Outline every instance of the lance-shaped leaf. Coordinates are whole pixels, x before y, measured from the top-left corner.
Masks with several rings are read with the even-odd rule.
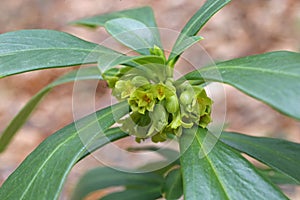
[[[198,200],[200,196],[203,199],[223,199],[238,200],[243,199],[247,200],[258,199],[287,199],[279,190],[263,177],[255,170],[254,166],[233,149],[219,141],[215,142],[217,139],[205,129],[194,127],[190,129],[185,129],[180,140],[180,148],[183,154],[181,157],[181,166],[185,199],[194,200]],[[210,145],[214,145],[212,149]]]
[[[139,7],[141,8],[137,8],[119,11],[114,12],[100,15],[78,20],[71,23],[81,25],[92,27],[104,26],[107,21],[118,18],[129,18],[137,20],[143,23],[148,27],[152,29],[151,30],[156,38],[157,42],[158,42],[157,46],[161,47],[160,37],[159,33],[152,8],[150,7]]]
[[[128,151],[136,152],[143,151],[151,151],[156,153],[160,155],[164,158],[163,160],[154,162],[148,163],[140,167],[139,166],[139,170],[146,171],[151,171],[154,169],[159,169],[155,171],[155,172],[159,174],[164,174],[176,165],[180,165],[179,158],[180,157],[179,152],[173,149],[167,148],[160,148],[153,146],[147,146],[143,147],[138,147],[128,148]]]
[[[71,66],[92,63],[96,63],[100,54],[113,54],[117,52],[103,46],[88,42],[66,33],[50,30],[22,30],[20,31],[5,33],[0,35],[0,78],[6,76],[36,70],[48,68]]]
[[[98,66],[100,70],[102,73],[109,72],[108,69],[109,70],[114,67],[120,65],[124,65],[129,66],[138,70],[141,75],[149,78],[152,80],[163,80],[166,78],[168,69],[165,65],[165,59],[162,57],[154,55],[129,56],[124,55],[122,54],[117,55],[119,56],[114,55],[110,56],[103,55],[99,57],[99,61]]]
[[[277,52],[272,52],[235,59],[218,63],[216,65],[203,68],[198,71],[194,71],[184,76],[183,80],[197,80],[201,82],[210,81],[222,82],[233,86],[250,96],[264,102],[279,111],[293,118],[300,119],[300,59],[300,53],[284,51],[279,51]]]
[[[180,164],[177,158],[179,158],[179,152],[173,149],[169,148],[159,148],[155,146],[147,146],[143,147],[136,147],[128,148],[128,151],[138,152],[141,151],[150,151],[155,152],[159,154],[165,158],[165,159],[169,160],[173,160],[175,164]]]
[[[109,56],[104,55],[100,56],[98,66],[101,72],[104,72],[112,68],[113,67],[120,65],[129,65],[129,66],[141,69],[144,68],[143,65],[154,64],[154,65],[157,64],[161,65],[158,67],[163,67],[161,66],[165,64],[165,60],[162,57],[153,55],[132,56],[128,56],[121,54],[117,55],[107,55]]]
[[[103,200],[115,200],[119,199],[126,200],[138,199],[147,200],[159,199],[161,197],[160,193],[160,189],[162,188],[155,186],[151,186],[151,187],[127,189],[123,191],[119,192],[112,193],[107,195],[100,199]]]
[[[128,105],[126,101],[118,104],[108,107],[86,117],[65,127],[49,137],[36,148],[9,177],[3,184],[0,190],[0,200],[22,199],[27,200],[37,199],[41,200],[58,199],[61,190],[64,182],[73,165],[79,160],[89,153],[86,149],[95,146],[96,142],[98,146],[102,146],[111,141],[127,136],[128,135],[118,129],[111,129],[110,131],[104,132],[106,130],[120,118],[128,113]],[[83,124],[85,125],[78,128],[77,123]],[[85,143],[83,143],[82,137],[84,137]]]
[[[273,169],[262,169],[258,168],[259,173],[260,173],[266,177],[272,182],[278,185],[300,185],[300,183],[296,181],[292,178],[283,173],[277,171]]]
[[[3,132],[0,137],[0,152],[4,151],[11,140],[18,130],[22,127],[36,107],[43,98],[46,95],[55,87],[62,84],[75,81],[96,79],[97,80],[103,79],[100,75],[99,69],[96,67],[89,67],[87,68],[83,68],[79,70],[75,70],[59,78],[45,87],[41,90],[29,100],[29,101],[19,112],[10,123]]]
[[[181,170],[179,168],[170,171],[165,178],[165,182],[163,187],[163,191],[165,194],[165,198],[168,200],[178,199],[183,195],[183,191],[182,180]]]
[[[171,55],[168,61],[168,66],[173,67],[174,67],[175,64],[177,60],[178,56],[179,56],[186,50],[190,47],[197,43],[199,41],[203,39],[203,37],[199,36],[193,36],[191,37],[184,37],[183,41],[178,45],[173,48],[175,49],[172,49]],[[170,59],[171,57],[175,57],[175,59]]]
[[[143,23],[137,20],[129,18],[118,18],[107,21],[105,24],[105,28],[107,31],[109,33],[117,40],[121,43],[137,52],[141,54],[150,54],[150,49],[154,48],[156,46],[161,47],[159,39],[155,34],[152,29],[154,29],[148,27]]]
[[[95,16],[82,19],[71,22],[73,24],[82,25],[91,27],[95,27],[99,26],[103,27],[106,22],[113,19],[120,18],[130,18],[141,21],[149,27],[155,27],[157,26],[155,20],[152,8],[147,6],[145,7],[136,8],[109,13]]]
[[[106,167],[100,167],[92,170],[86,173],[79,181],[72,196],[71,200],[80,200],[85,198],[91,193],[105,188],[121,186],[125,187],[124,191],[115,192],[106,196],[100,199],[148,199],[150,200],[155,199],[161,196],[160,190],[163,182],[163,176],[153,172],[145,173],[134,173],[124,172],[113,169]]]
[[[247,154],[252,157],[281,172],[285,174],[296,181],[296,182],[300,183],[300,144],[287,141],[281,139],[258,137],[248,136],[243,134],[223,132],[221,136],[221,140],[228,145],[238,150]]]
[[[170,55],[169,60],[170,61],[174,59],[173,63],[174,62],[178,59],[178,53],[176,53],[176,49],[177,49],[185,43],[186,43],[186,38],[196,35],[211,17],[223,7],[231,1],[229,0],[207,0],[204,4],[192,17],[184,27],[181,32],[181,33],[176,41],[176,42]]]

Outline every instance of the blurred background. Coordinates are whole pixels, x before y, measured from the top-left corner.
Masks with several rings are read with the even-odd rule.
[[[214,60],[223,60],[275,50],[281,50],[300,51],[300,0],[232,0],[232,2],[211,19],[199,35],[206,39],[200,42]],[[166,0],[162,1],[144,0],[112,0],[108,1],[96,0],[1,0],[0,7],[0,33],[24,29],[53,29],[67,32],[89,41],[100,43],[109,37],[102,28],[90,29],[68,25],[73,20],[113,11],[148,5],[153,8],[159,27],[180,31],[183,26],[192,15],[202,4],[204,0]],[[0,185],[38,144],[54,132],[72,121],[72,84],[67,84],[56,88],[42,102],[26,124],[19,132],[4,154],[0,154]],[[300,122],[288,118],[278,113],[267,106],[243,94],[230,86],[225,86],[226,96],[223,100],[226,104],[227,109],[226,118],[227,129],[258,136],[266,136],[282,138],[296,142],[300,142]],[[0,79],[0,134],[11,120],[33,95],[46,85],[71,69],[52,69],[43,71],[37,71]],[[72,171],[63,192],[61,199],[67,199],[81,174],[87,170],[100,164],[91,157],[88,157],[85,162],[78,163]],[[300,199],[300,189],[295,187],[289,187],[284,189],[291,199]],[[98,89],[102,96],[107,96],[109,92],[103,83]],[[94,196],[89,199],[97,198]],[[105,100],[101,103],[105,104]]]

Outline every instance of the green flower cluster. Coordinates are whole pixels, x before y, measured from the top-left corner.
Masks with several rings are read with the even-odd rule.
[[[167,78],[163,83],[162,81],[155,83],[146,76],[143,76],[138,73],[132,73],[125,68],[121,70],[129,72],[127,75],[121,73],[110,76],[106,75],[105,79],[107,80],[110,87],[113,88],[112,93],[119,101],[127,100],[132,112],[127,116],[119,121],[121,125],[121,129],[131,135],[136,136],[136,140],[139,142],[144,139],[151,138],[153,142],[160,142],[164,141],[171,136],[180,136],[182,133],[182,128],[191,128],[194,124],[205,128],[211,121],[211,116],[210,118],[212,101],[207,95],[204,89],[200,86],[191,86],[187,81],[175,87],[174,82],[172,78]]]

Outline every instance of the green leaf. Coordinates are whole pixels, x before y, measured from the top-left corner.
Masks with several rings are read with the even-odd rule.
[[[223,199],[238,200],[243,199],[247,200],[258,199],[287,199],[278,189],[260,175],[251,164],[238,153],[230,147],[217,140],[213,135],[207,132],[207,130],[200,128],[194,127],[190,129],[185,129],[180,139],[180,149],[183,154],[181,157],[181,167],[183,179],[184,197],[190,200],[198,200],[200,196],[203,199]],[[210,145],[214,145],[212,150]]]
[[[158,32],[157,26],[152,8],[150,7],[139,7],[141,8],[137,8],[119,11],[101,15],[96,16],[79,20],[78,20],[72,23],[74,24],[83,25],[91,27],[104,26],[107,21],[118,18],[129,18],[137,20],[143,23],[148,27],[152,29],[151,30],[156,38],[157,44],[157,46],[162,47],[160,39],[159,30]]]
[[[155,20],[153,12],[151,7],[139,7],[141,8],[137,8],[119,11],[100,15],[82,19],[72,22],[72,24],[75,24],[87,26],[91,27],[104,26],[107,21],[118,18],[130,18],[141,21],[149,27],[155,27],[157,26]]]
[[[152,186],[148,187],[133,189],[126,189],[125,191],[112,193],[107,195],[100,199],[103,200],[120,200],[118,199],[127,200],[139,199],[142,200],[152,200],[157,199],[161,197],[160,190],[162,188],[155,186]]]
[[[165,183],[163,189],[163,190],[165,193],[165,198],[168,200],[179,199],[183,194],[182,177],[180,169],[174,169],[168,173],[165,179]]]
[[[185,39],[191,36],[195,36],[211,17],[223,7],[231,1],[229,0],[207,0],[204,4],[192,17],[187,23],[182,30],[174,46],[171,54],[169,58],[169,61],[174,60],[172,59],[177,60],[179,54],[176,53],[176,49],[181,46],[186,42]]]
[[[92,63],[96,63],[100,54],[113,54],[117,52],[105,47],[85,41],[66,33],[50,30],[20,30],[22,31],[11,32],[0,35],[0,78],[6,76],[36,70],[50,68],[71,66]]]
[[[169,67],[168,69],[165,64],[165,59],[162,57],[154,55],[149,55],[133,56],[133,57],[120,54],[121,55],[115,56],[107,56],[103,55],[98,58],[103,62],[98,62],[98,66],[101,72],[104,73],[111,69],[112,68],[119,65],[124,65],[129,66],[133,68],[138,69],[138,72],[143,76],[147,76],[149,79],[154,80],[163,80],[166,78]]]
[[[0,190],[0,200],[22,199],[27,200],[37,199],[41,200],[58,199],[61,190],[64,182],[73,165],[83,157],[90,153],[85,149],[89,148],[97,143],[97,146],[102,146],[111,141],[112,141],[128,136],[117,128],[103,132],[106,130],[120,118],[128,113],[128,105],[126,101],[112,106],[105,108],[84,118],[65,127],[49,137],[36,148],[9,177],[3,184]],[[78,127],[81,123],[85,125]],[[83,144],[83,138],[84,136],[85,144]]]
[[[257,169],[262,175],[266,177],[272,182],[279,185],[300,185],[299,182],[296,181],[285,174],[272,169]]]
[[[92,67],[87,67],[81,68],[77,70],[74,70],[60,77],[53,82],[49,84],[46,88],[52,88],[62,84],[71,82],[75,81],[88,80],[102,80],[99,69],[97,66],[90,66]]]
[[[36,107],[43,98],[46,95],[51,91],[53,87],[66,83],[74,81],[95,79],[98,80],[102,79],[101,75],[100,77],[99,69],[96,67],[90,67],[88,68],[83,68],[79,70],[75,70],[59,78],[39,91],[36,95],[32,97],[29,101],[19,112],[10,123],[3,132],[0,137],[0,152],[3,152],[14,136],[18,130],[22,127]]]
[[[169,148],[160,148],[153,146],[147,146],[143,147],[137,147],[129,148],[128,151],[138,152],[139,151],[150,151],[155,152],[159,154],[168,160],[174,160],[174,162],[178,163],[175,158],[179,158],[179,152],[173,149]]]
[[[191,37],[185,37],[179,45],[175,46],[171,53],[170,57],[168,62],[170,66],[174,66],[175,63],[177,59],[177,56],[181,55],[184,51],[190,47],[204,38],[200,36],[193,36]],[[171,58],[173,57],[174,59]]]
[[[129,18],[117,18],[107,21],[105,24],[105,28],[107,31],[109,33],[117,40],[121,43],[140,53],[141,54],[149,55],[150,53],[149,49],[153,48],[157,46],[161,47],[159,39],[157,37],[152,30],[152,28],[147,27],[145,24],[137,20]]]
[[[112,196],[116,199],[132,199],[134,196],[139,197],[145,197],[143,198],[133,198],[136,199],[154,199],[156,198],[161,196],[160,192],[160,188],[163,182],[163,177],[153,172],[145,173],[132,173],[124,172],[113,169],[106,167],[102,167],[100,168],[96,168],[88,172],[79,180],[78,184],[75,189],[71,199],[74,200],[80,200],[85,198],[86,196],[95,191],[111,187],[123,186],[127,189],[124,191],[118,192],[108,195],[102,199],[113,199]],[[149,195],[152,194],[152,196],[147,198],[147,195]],[[142,191],[144,193],[143,195],[138,191]],[[148,190],[150,194],[146,195]],[[116,198],[118,196],[123,198]]]
[[[203,68],[198,71],[194,71],[184,76],[183,80],[198,80],[203,82],[208,81],[213,81],[222,82],[233,86],[250,96],[264,102],[279,111],[293,118],[300,119],[300,108],[299,104],[300,100],[300,76],[300,53],[284,51],[279,51],[277,52],[271,52],[263,54],[250,56],[217,63],[216,66],[211,66]]]
[[[128,151],[136,152],[143,151],[151,151],[156,153],[165,158],[163,159],[165,160],[148,163],[143,166],[139,167],[139,170],[146,171],[151,171],[154,169],[159,169],[155,171],[157,172],[155,173],[164,174],[176,165],[180,165],[179,158],[180,157],[179,152],[173,149],[167,148],[160,148],[153,146],[146,146],[144,147],[138,147],[128,148]]]
[[[165,64],[165,60],[162,57],[153,55],[132,56],[127,56],[122,54],[117,55],[119,56],[114,55],[110,55],[110,56],[103,55],[99,57],[99,61],[98,66],[102,73],[112,68],[113,67],[120,65],[129,65],[129,66],[145,70],[144,69],[143,65],[154,64],[164,65]],[[158,66],[161,67],[163,66]]]
[[[224,132],[221,136],[221,140],[228,145],[238,150],[247,154],[252,157],[277,170],[287,175],[291,178],[300,183],[300,166],[299,168],[300,160],[300,144],[287,141],[281,139],[258,137],[248,136],[243,134]]]

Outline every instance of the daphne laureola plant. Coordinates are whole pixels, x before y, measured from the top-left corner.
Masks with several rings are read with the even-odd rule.
[[[58,199],[65,179],[73,166],[92,152],[110,142],[132,135],[142,148],[131,148],[135,151],[156,151],[158,147],[144,146],[143,140],[151,140],[155,143],[163,143],[170,140],[178,141],[180,152],[169,149],[162,149],[159,153],[163,156],[172,154],[177,158],[157,169],[136,173],[123,172],[107,167],[100,167],[86,173],[80,180],[72,195],[72,199],[83,199],[94,191],[122,185],[124,190],[107,193],[102,199],[178,199],[183,197],[189,200],[198,199],[288,199],[277,185],[286,184],[300,184],[300,144],[274,138],[254,137],[243,134],[223,131],[219,136],[210,131],[208,126],[213,120],[211,116],[213,101],[206,93],[205,86],[212,82],[218,82],[231,85],[248,95],[263,102],[282,113],[295,119],[300,120],[300,52],[277,51],[220,62],[192,71],[177,79],[174,78],[174,71],[181,54],[191,46],[204,38],[196,35],[209,19],[230,1],[228,0],[207,0],[204,4],[190,19],[182,30],[168,57],[161,43],[159,33],[151,7],[144,7],[110,13],[75,21],[74,24],[95,27],[101,26],[119,42],[140,54],[136,56],[130,56],[100,45],[88,42],[66,33],[50,30],[23,30],[0,34],[0,77],[4,77],[35,70],[79,65],[92,64],[70,72],[45,87],[30,100],[6,128],[0,138],[0,151],[4,151],[13,137],[45,95],[54,87],[67,82],[90,80],[105,80],[113,95],[119,102],[76,121],[56,132],[40,144],[7,179],[0,188],[0,200],[39,199]],[[240,154],[246,154],[265,164],[267,168],[259,168],[251,163]],[[215,76],[216,70],[220,76]]]

